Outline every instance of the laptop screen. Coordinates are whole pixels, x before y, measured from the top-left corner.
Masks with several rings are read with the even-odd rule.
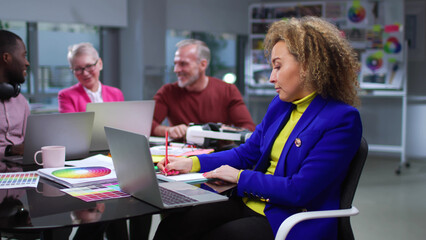
[[[88,156],[91,139],[91,134],[94,117],[94,113],[81,112],[83,113],[63,113],[30,115],[28,118],[24,143],[24,149],[23,164],[35,164],[33,158],[36,151],[40,150],[42,146],[54,145],[65,146],[66,148],[66,159],[78,159]]]
[[[133,101],[115,102],[93,103],[87,103],[86,112],[94,112],[95,116],[92,134],[92,140],[90,148],[91,151],[100,151],[109,149],[104,129],[105,126],[116,128],[141,134],[149,137],[151,129],[155,103],[152,99],[145,101]]]

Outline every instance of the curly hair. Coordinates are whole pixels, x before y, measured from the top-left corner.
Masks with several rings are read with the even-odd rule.
[[[342,35],[336,26],[318,17],[307,16],[300,18],[293,18],[276,22],[271,25],[268,31],[264,41],[265,56],[270,59],[272,49],[277,42],[284,41],[289,51],[302,66],[302,70],[300,76],[303,83],[312,88],[320,95],[324,98],[332,98],[354,106],[359,105],[359,99],[357,95],[357,90],[359,86],[358,79],[358,72],[360,68],[360,64],[357,59],[355,52],[347,40]]]

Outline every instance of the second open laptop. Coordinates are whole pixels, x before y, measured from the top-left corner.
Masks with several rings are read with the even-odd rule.
[[[90,151],[100,151],[109,150],[108,145],[104,130],[104,126],[107,126],[121,129],[137,133],[150,137],[151,128],[153,117],[155,101],[151,100],[146,100],[142,101],[132,101],[114,102],[92,103],[88,103],[86,107],[86,112],[94,112],[95,116],[92,134],[92,140],[90,148]]]
[[[80,113],[64,113],[42,114],[30,115],[27,120],[26,131],[24,139],[24,151],[23,158],[16,161],[25,165],[34,164],[34,155],[36,151],[40,150],[42,146],[55,145],[66,146],[66,160],[83,158],[88,156],[91,138],[91,134],[94,117],[94,113],[89,113],[84,112]]]
[[[227,197],[205,190],[183,182],[166,182],[158,183],[152,159],[150,152],[148,139],[143,135],[113,128],[105,127],[105,130],[116,173],[120,188],[124,191],[139,199],[144,201],[159,208],[173,208],[228,200]]]

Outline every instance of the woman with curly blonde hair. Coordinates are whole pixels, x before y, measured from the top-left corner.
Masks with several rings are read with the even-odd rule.
[[[289,51],[303,67],[301,73],[301,80],[324,98],[330,97],[356,107],[359,102],[357,95],[359,63],[357,59],[356,54],[346,39],[342,37],[340,31],[332,24],[322,19],[314,17],[305,17],[300,19],[293,18],[286,21],[275,22],[269,29],[268,33],[264,41],[265,54],[269,59],[272,49],[277,42],[281,41],[285,42]]]
[[[303,17],[305,18],[284,20],[272,24],[265,39],[265,53],[270,59],[272,69],[270,80],[278,95],[273,99],[263,120],[245,144],[231,150],[190,158],[170,158],[167,165],[162,160],[158,165],[161,170],[176,170],[182,173],[202,171],[205,177],[218,179],[237,184],[236,190],[229,201],[194,207],[183,212],[169,215],[161,222],[154,239],[227,239],[273,239],[281,223],[290,216],[298,212],[334,209],[339,209],[341,185],[346,176],[350,163],[360,145],[362,134],[362,125],[358,110],[354,106],[358,102],[356,94],[358,65],[354,52],[335,26],[317,17]],[[337,239],[337,218],[312,220],[299,223],[292,230],[286,239]]]

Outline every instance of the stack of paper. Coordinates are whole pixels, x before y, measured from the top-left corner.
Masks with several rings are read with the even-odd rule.
[[[102,154],[98,154],[81,160],[67,161],[66,160],[66,164],[75,167],[80,167],[97,166],[101,166],[108,167],[113,169],[114,167],[113,162],[111,157],[106,156]]]
[[[214,149],[210,149],[192,148],[176,146],[169,146],[168,149],[168,155],[171,156],[185,157],[201,155],[202,154],[208,154],[214,151]],[[163,159],[165,155],[165,146],[155,146],[150,148],[151,153],[152,157],[154,163],[157,163]]]
[[[178,181],[180,181],[188,183],[200,183],[205,182],[209,179],[205,178],[202,174],[204,173],[190,173],[175,175],[170,176],[166,176],[162,174],[158,173],[157,176],[158,179],[169,182]]]

